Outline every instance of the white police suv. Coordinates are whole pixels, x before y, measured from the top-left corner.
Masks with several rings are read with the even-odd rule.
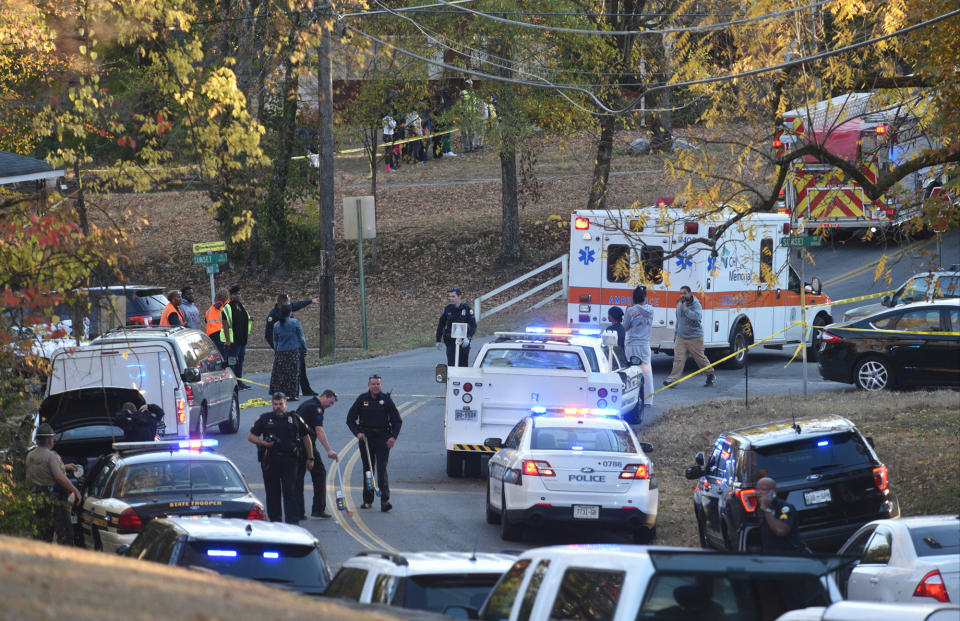
[[[509,541],[520,540],[525,525],[536,526],[545,523],[574,523],[585,526],[617,527],[631,531],[636,543],[649,543],[654,537],[658,504],[658,488],[651,461],[646,455],[653,447],[639,441],[628,424],[609,411],[578,408],[555,409],[535,408],[534,415],[526,417],[516,424],[505,439],[488,438],[484,444],[500,449],[490,460],[486,508],[487,523],[500,525],[502,538]]]

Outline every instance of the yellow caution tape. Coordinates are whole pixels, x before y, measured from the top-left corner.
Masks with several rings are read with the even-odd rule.
[[[269,385],[244,378],[237,378],[237,382],[242,382],[249,383],[257,385],[264,387],[269,388]]]
[[[398,145],[428,139],[435,137],[453,133],[459,129],[457,129],[440,132],[434,132],[422,136],[388,142],[379,143],[378,147],[391,145]],[[333,154],[338,155],[362,152],[368,147],[356,147],[337,151]],[[292,160],[301,160],[308,159],[309,156],[295,156],[290,158]]]
[[[240,407],[242,409],[253,407],[263,407],[272,406],[272,402],[265,400],[261,398],[253,398],[241,404]]]
[[[841,305],[859,301],[867,300],[881,297],[885,295],[895,293],[891,290],[877,293],[837,300],[831,300],[830,305]],[[825,306],[823,303],[815,305],[807,305],[803,307],[807,309],[816,307]]]

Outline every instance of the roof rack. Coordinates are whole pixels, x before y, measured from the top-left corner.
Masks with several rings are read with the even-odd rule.
[[[409,564],[406,558],[402,555],[398,553],[395,553],[384,550],[364,550],[357,553],[356,556],[378,557],[390,561],[399,566],[406,566]]]
[[[149,330],[162,330],[165,335],[188,329],[186,326],[156,326],[152,325],[148,326],[140,325],[130,325],[113,328],[101,334],[100,337],[112,334],[117,334],[125,332],[135,332]]]

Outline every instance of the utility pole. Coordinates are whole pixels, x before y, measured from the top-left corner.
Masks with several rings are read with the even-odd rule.
[[[335,350],[335,280],[334,217],[334,157],[332,72],[331,57],[331,38],[335,30],[334,14],[330,3],[320,7],[321,25],[321,38],[318,53],[318,108],[320,124],[319,141],[319,209],[321,250],[320,265],[320,325],[319,356],[332,355]]]

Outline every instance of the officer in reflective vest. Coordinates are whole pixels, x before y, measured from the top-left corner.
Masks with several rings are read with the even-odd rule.
[[[221,337],[222,324],[221,313],[223,307],[226,303],[228,298],[227,290],[221,288],[216,292],[216,296],[214,302],[205,314],[206,332],[211,339],[215,344],[225,362],[228,356]]]
[[[243,377],[243,365],[248,338],[252,328],[252,321],[249,314],[243,305],[240,285],[233,285],[230,289],[230,301],[224,305],[221,314],[222,323],[221,336],[224,347],[228,354],[228,362],[238,380]],[[238,388],[242,390],[251,388],[242,381],[238,381]]]
[[[181,303],[182,299],[180,291],[175,290],[170,292],[167,296],[169,300],[168,304],[163,309],[160,320],[160,325],[166,327],[185,326],[185,319],[179,307]]]

